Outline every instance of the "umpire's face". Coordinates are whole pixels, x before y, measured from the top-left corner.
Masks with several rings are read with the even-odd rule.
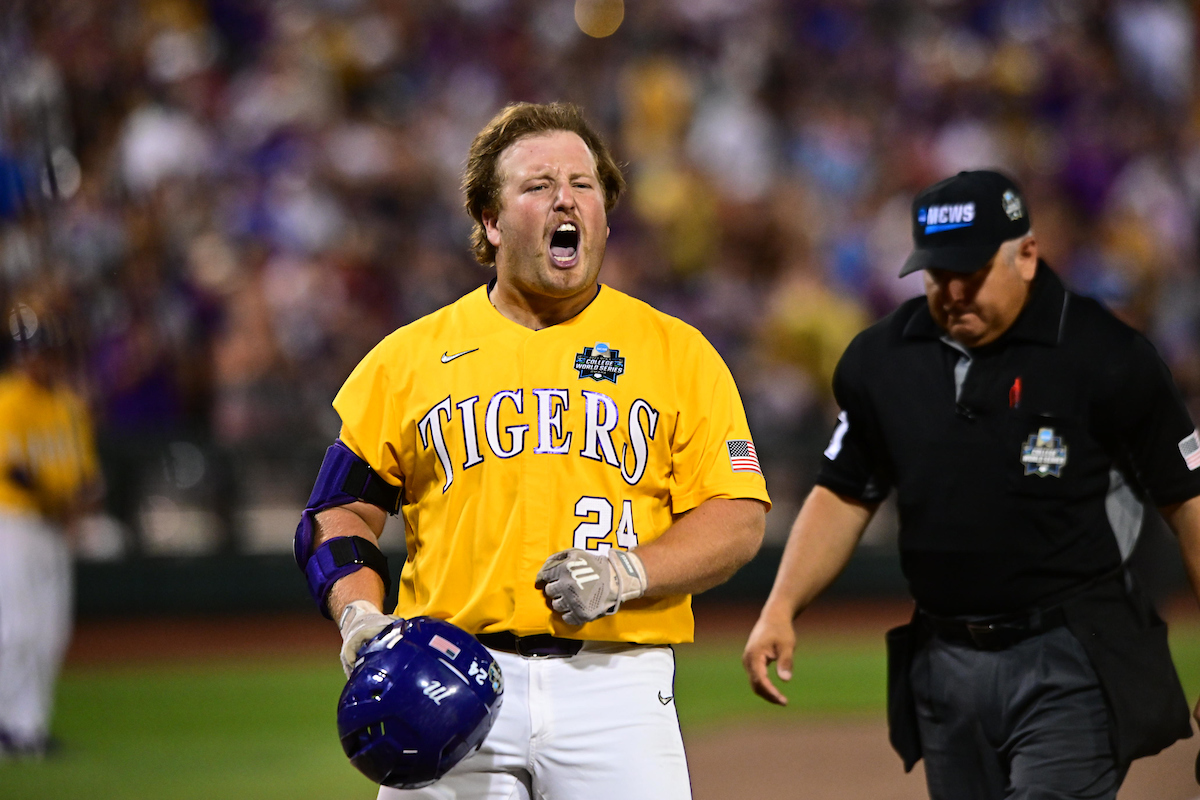
[[[967,347],[978,347],[996,340],[1016,321],[1028,297],[1030,284],[1036,273],[1038,257],[1036,241],[1031,234],[1021,238],[1004,242],[985,266],[969,274],[939,269],[927,269],[924,273],[926,293],[931,314],[936,322],[961,344]]]
[[[482,220],[490,243],[496,247],[497,282],[506,290],[514,290],[530,301],[570,299],[594,291],[605,249],[608,232],[604,193],[592,152],[577,134],[563,130],[520,138],[501,154],[496,164],[500,182],[498,211],[485,211]]]

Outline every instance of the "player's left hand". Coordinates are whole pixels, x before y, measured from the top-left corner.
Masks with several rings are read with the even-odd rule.
[[[646,570],[640,558],[634,552],[612,549],[604,553],[574,548],[553,554],[547,559],[537,575],[535,586],[543,591],[551,606],[568,625],[581,625],[605,615],[616,613],[622,603],[642,596],[646,589]]]

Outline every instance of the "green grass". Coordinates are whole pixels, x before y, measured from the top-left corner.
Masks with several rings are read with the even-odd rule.
[[[55,731],[65,744],[61,756],[45,762],[0,765],[0,798],[28,800],[81,797],[109,800],[211,800],[215,798],[278,800],[373,798],[377,789],[347,763],[337,742],[333,715],[342,676],[337,665],[324,659],[281,662],[225,662],[177,667],[89,669],[68,671],[60,685]]]
[[[1170,628],[1171,649],[1186,695],[1194,705],[1200,692],[1200,625],[1191,624],[1187,625],[1177,624]]]
[[[220,661],[183,666],[84,668],[70,669],[60,683],[56,732],[66,745],[60,756],[44,763],[0,763],[0,799],[91,798],[98,800],[208,800],[215,798],[266,800],[366,800],[375,796],[375,788],[346,762],[335,739],[333,711],[342,680],[335,660],[324,658],[274,661]],[[773,720],[783,722],[847,714],[883,715],[885,671],[882,635],[806,640],[798,651],[792,681],[783,688],[792,701],[784,710],[752,696],[740,664],[740,642],[716,645],[679,646],[676,700],[685,730],[708,729],[733,721]],[[1189,697],[1200,694],[1200,625],[1173,627],[1172,646]]]
[[[741,663],[742,642],[734,642],[721,646],[684,645],[677,648],[676,694],[681,723],[685,728],[708,727],[730,721],[761,718],[782,721],[795,720],[816,715],[838,715],[882,711],[886,704],[886,659],[881,636],[864,639],[857,638],[805,643],[796,649],[791,682],[775,682],[789,699],[789,705],[783,708],[768,703],[752,693]]]

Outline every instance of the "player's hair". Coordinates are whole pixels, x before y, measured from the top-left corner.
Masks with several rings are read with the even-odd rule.
[[[471,246],[476,259],[483,265],[494,265],[496,249],[488,240],[482,220],[485,211],[497,211],[499,206],[500,177],[497,170],[498,160],[504,151],[521,138],[556,131],[574,132],[583,140],[595,158],[598,176],[604,191],[606,212],[612,212],[625,188],[625,181],[605,142],[584,118],[582,110],[574,104],[557,102],[546,104],[520,102],[510,104],[500,111],[476,136],[470,149],[462,183],[466,209],[475,223],[471,236]]]

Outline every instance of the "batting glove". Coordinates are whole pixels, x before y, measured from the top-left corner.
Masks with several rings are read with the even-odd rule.
[[[603,553],[574,548],[556,553],[549,557],[539,571],[535,584],[551,602],[551,606],[568,625],[581,625],[605,615],[616,613],[623,602],[640,597],[645,593],[647,581],[645,568],[640,557],[632,552],[615,549],[610,549]]]
[[[346,606],[339,621],[339,627],[343,640],[343,645],[340,652],[340,660],[348,679],[358,658],[358,652],[367,643],[385,629],[402,618],[397,616],[384,614],[377,606],[367,600],[356,600]]]

